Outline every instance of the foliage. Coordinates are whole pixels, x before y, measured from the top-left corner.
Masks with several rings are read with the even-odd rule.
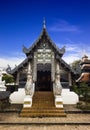
[[[73,89],[79,96],[79,100],[80,100],[78,104],[77,103],[77,108],[79,108],[85,110],[90,110],[90,88],[87,83],[83,82],[82,83],[76,84],[74,84]]]
[[[90,97],[90,88],[87,83],[83,82],[81,83],[77,84],[79,85],[75,84],[74,83],[73,90],[80,96],[78,97],[83,97],[85,100],[86,97]]]
[[[87,83],[83,82],[84,83],[80,83],[80,87],[81,93],[85,100],[87,100],[88,97],[90,97],[90,88]]]
[[[81,60],[75,60],[75,61],[71,63],[71,65],[72,69],[73,69],[79,73],[81,72],[80,65]]]
[[[14,77],[10,75],[4,74],[2,78],[2,80],[5,80],[5,83],[13,83],[14,81]]]
[[[0,110],[4,110],[5,108],[10,106],[9,99],[4,99],[2,102],[0,99]]]
[[[80,94],[79,93],[79,89],[77,85],[75,83],[73,86],[73,91],[77,93],[79,96]]]
[[[84,110],[90,110],[90,103],[88,101],[87,104],[83,101],[81,101],[77,104],[77,108]]]
[[[75,60],[75,61],[71,63],[71,66],[74,68],[78,65],[80,64],[81,60]]]
[[[73,89],[79,96],[80,101],[77,105],[78,108],[86,109],[90,109],[90,88],[87,83],[83,82],[81,83],[77,84],[79,85],[75,84],[74,83]]]

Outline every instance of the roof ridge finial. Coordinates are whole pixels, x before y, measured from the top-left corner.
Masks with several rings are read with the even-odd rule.
[[[46,29],[46,21],[44,16],[43,23],[43,28]]]

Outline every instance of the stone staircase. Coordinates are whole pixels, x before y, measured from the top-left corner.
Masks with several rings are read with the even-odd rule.
[[[35,92],[34,96],[33,97],[33,103],[31,108],[23,108],[20,114],[21,117],[65,117],[66,115],[63,108],[56,108],[54,104],[54,97],[53,92]]]

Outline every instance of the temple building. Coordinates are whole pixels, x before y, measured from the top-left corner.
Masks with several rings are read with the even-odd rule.
[[[9,73],[13,75],[15,78],[15,82],[18,86],[18,91],[16,91],[10,95],[10,100],[12,104],[23,104],[23,110],[21,111],[25,111],[25,108],[33,108],[34,104],[37,102],[39,102],[38,107],[44,106],[44,109],[47,105],[52,104],[48,107],[53,106],[51,107],[56,106],[54,107],[63,109],[63,104],[76,104],[78,101],[78,95],[70,90],[71,85],[72,87],[72,83],[73,75],[75,74],[71,67],[65,62],[62,58],[65,52],[65,47],[59,49],[56,45],[51,39],[48,34],[46,29],[45,20],[44,22],[42,31],[38,39],[34,42],[30,48],[23,47],[23,52],[25,53],[26,57],[26,58],[22,63],[17,66],[12,70]],[[42,103],[41,104],[40,100],[43,99]],[[43,103],[46,101],[46,104]]]
[[[88,59],[88,56],[84,55],[82,58],[80,65],[81,65],[81,72],[82,72],[80,77],[75,81],[77,82],[84,82],[90,84],[90,59]]]

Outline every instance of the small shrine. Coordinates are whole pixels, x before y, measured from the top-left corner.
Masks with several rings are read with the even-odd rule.
[[[4,106],[5,108],[6,106],[6,102],[8,106],[9,104],[9,99],[10,93],[11,92],[7,91],[7,87],[5,85],[5,81],[2,81],[3,74],[6,73],[6,72],[0,69],[0,104],[3,104],[0,106],[0,110],[2,110]]]
[[[0,91],[6,91],[5,81],[2,81],[2,75],[3,77],[2,70],[0,70]]]
[[[80,65],[81,65],[81,76],[75,81],[77,82],[81,82],[90,83],[90,59],[88,59],[88,56],[84,55],[82,58]]]

